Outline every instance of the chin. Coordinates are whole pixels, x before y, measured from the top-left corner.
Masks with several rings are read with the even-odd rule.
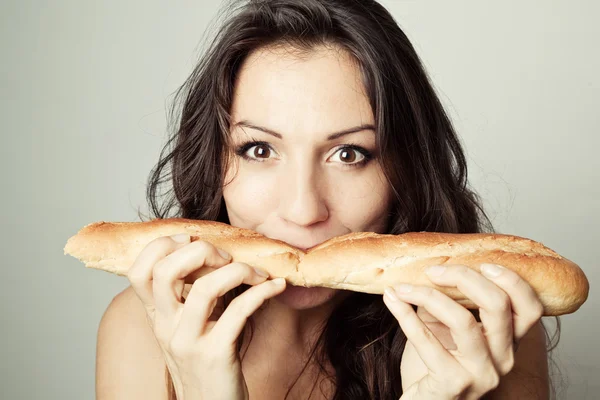
[[[313,287],[309,288],[292,285],[288,283],[285,291],[273,298],[291,308],[299,310],[303,310],[318,307],[326,303],[329,303],[340,291],[335,289],[320,287]]]

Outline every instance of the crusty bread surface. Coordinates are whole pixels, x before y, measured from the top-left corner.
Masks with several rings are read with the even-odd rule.
[[[125,276],[144,247],[157,238],[182,233],[190,234],[193,241],[202,240],[228,252],[232,257],[232,262],[243,262],[267,271],[271,278],[284,277],[292,285],[310,287],[319,286],[381,295],[386,287],[406,283],[433,287],[470,309],[479,308],[457,289],[437,286],[428,279],[423,270],[429,266],[461,264],[480,272],[481,263],[496,263],[515,272],[533,288],[544,306],[544,316],[561,315],[575,312],[587,299],[589,288],[588,280],[579,266],[538,242],[530,239],[510,235],[481,233],[461,234],[426,232],[411,232],[398,235],[380,234],[369,232],[355,232],[333,238],[305,251],[248,229],[235,227],[219,222],[171,218],[140,222],[98,222],[87,225],[67,241],[64,252],[83,262],[85,266]],[[201,268],[185,280],[189,283],[211,271]]]

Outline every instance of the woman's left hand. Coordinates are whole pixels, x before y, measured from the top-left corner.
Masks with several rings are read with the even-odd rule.
[[[512,271],[497,265],[483,264],[481,270],[484,275],[463,265],[450,265],[430,270],[441,274],[428,274],[430,280],[437,285],[457,288],[479,308],[480,324],[469,310],[438,290],[424,286],[406,286],[412,291],[406,292],[394,291],[400,301],[395,301],[386,294],[383,300],[399,323],[408,340],[401,361],[403,393],[402,400],[441,399],[478,399],[499,385],[500,378],[510,372],[514,364],[514,352],[519,341],[542,316],[544,308],[531,286]],[[414,372],[421,368],[423,372],[414,378]],[[403,376],[413,372],[413,379]],[[410,304],[419,306],[416,313]]]

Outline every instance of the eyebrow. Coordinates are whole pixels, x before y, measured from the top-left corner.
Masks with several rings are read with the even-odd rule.
[[[327,136],[327,140],[330,141],[349,134],[362,131],[371,130],[375,133],[375,127],[371,123],[362,125],[350,128],[337,132],[331,134]],[[234,128],[238,126],[241,126],[253,129],[258,130],[271,135],[280,139],[284,138],[280,133],[274,131],[274,130],[259,126],[250,122],[246,120],[242,120],[234,124]]]

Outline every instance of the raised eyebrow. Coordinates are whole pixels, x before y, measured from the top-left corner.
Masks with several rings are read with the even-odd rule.
[[[346,135],[357,132],[364,131],[373,131],[375,134],[375,126],[371,124],[365,124],[350,128],[337,132],[331,134],[326,137],[328,141],[334,140]],[[242,120],[234,124],[233,128],[240,126],[246,127],[252,129],[258,130],[278,138],[278,139],[282,139],[283,135],[271,129],[259,126],[250,122],[246,120]]]

